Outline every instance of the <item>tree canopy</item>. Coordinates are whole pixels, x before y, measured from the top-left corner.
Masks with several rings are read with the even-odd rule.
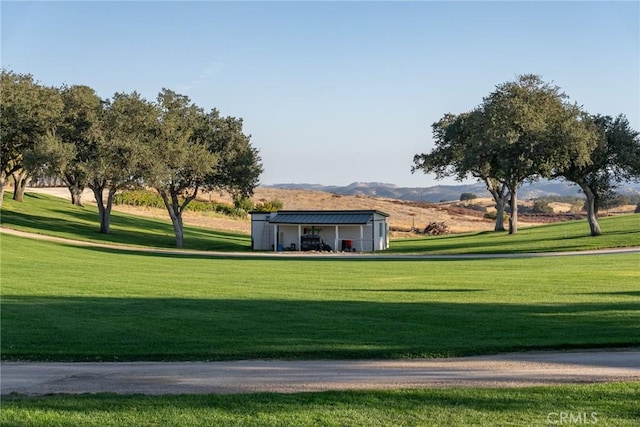
[[[522,183],[543,177],[547,178],[562,177],[581,186],[588,198],[593,189],[599,194],[611,186],[614,181],[638,177],[638,134],[621,119],[614,124],[613,120],[590,116],[577,105],[571,103],[559,87],[545,83],[538,75],[522,75],[516,81],[500,84],[472,111],[456,115],[448,113],[432,125],[435,147],[430,153],[415,154],[412,171],[421,170],[426,173],[435,173],[437,178],[452,176],[460,181],[471,176],[484,181],[495,200],[499,212],[506,196],[510,204],[509,233],[517,233],[517,192]],[[584,184],[586,176],[593,184],[587,188]],[[589,222],[595,221],[595,215]],[[496,230],[500,229],[497,221]]]
[[[39,83],[29,74],[20,74],[3,68],[0,75],[0,144],[0,205],[1,205],[6,181],[10,176],[15,180],[14,196],[15,200],[22,200],[22,193],[26,184],[27,171],[24,166],[24,153],[33,148],[36,143],[54,135],[60,123],[61,115],[64,105],[58,89],[45,86]]]
[[[98,205],[101,232],[108,233],[112,200],[117,191],[128,187],[143,186],[155,188],[163,200],[173,224],[178,248],[183,245],[182,213],[189,203],[196,198],[201,189],[228,191],[236,200],[252,195],[263,170],[258,150],[250,144],[250,136],[243,134],[243,119],[234,117],[223,117],[216,108],[207,113],[186,96],[165,88],[160,91],[155,102],[149,102],[136,93],[115,93],[111,99],[102,100],[91,87],[78,85],[51,88],[38,84],[33,77],[2,69],[1,126],[2,156],[1,191],[9,175],[13,177],[18,188],[22,186],[29,172],[62,178],[70,190],[74,204],[81,204],[80,195],[86,186],[92,189]]]
[[[605,200],[612,197],[615,189],[620,183],[640,177],[640,133],[631,128],[626,117],[621,114],[615,118],[598,115],[583,118],[595,128],[597,137],[595,146],[591,152],[589,162],[577,162],[569,160],[558,164],[551,176],[563,178],[580,186],[586,198],[587,217],[592,235],[596,236],[602,233],[597,219],[599,209]]]

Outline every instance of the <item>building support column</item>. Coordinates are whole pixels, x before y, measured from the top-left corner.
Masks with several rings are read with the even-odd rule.
[[[274,252],[277,252],[278,240],[278,225],[274,225],[274,235],[273,248]]]
[[[335,237],[334,252],[338,252],[339,234],[339,227],[337,224],[335,227]]]
[[[360,251],[363,252],[364,252],[364,226],[362,225],[360,225],[360,247],[361,245]]]
[[[302,225],[298,225],[298,229],[297,244],[297,250],[300,251],[301,251],[301,241],[302,229]]]
[[[372,252],[375,252],[375,240],[376,242],[375,235],[376,232],[375,227],[375,220],[372,220],[371,225],[371,229],[372,239],[371,244],[372,242]]]

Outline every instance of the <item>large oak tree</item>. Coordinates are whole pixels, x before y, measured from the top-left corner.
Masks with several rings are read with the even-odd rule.
[[[61,120],[56,128],[55,133],[34,143],[33,151],[28,152],[28,168],[48,176],[56,176],[62,179],[70,193],[72,204],[82,207],[82,195],[92,171],[92,164],[97,154],[98,145],[102,137],[101,117],[102,111],[102,101],[91,87],[82,85],[62,86],[61,93],[64,106],[61,115]]]
[[[479,120],[481,119],[479,110],[457,115],[446,114],[437,122],[432,125],[435,148],[429,153],[415,154],[411,173],[421,170],[425,173],[435,173],[438,180],[447,177],[454,177],[460,182],[471,176],[485,183],[487,189],[492,196],[496,204],[496,216],[495,231],[504,231],[504,218],[505,206],[508,200],[508,191],[506,185],[494,178],[491,172],[491,166],[487,157],[488,152],[484,146],[484,142],[480,137]]]
[[[5,185],[10,176],[14,179],[14,200],[22,201],[28,175],[24,162],[26,153],[33,149],[35,144],[43,140],[54,136],[61,119],[63,103],[59,90],[55,88],[45,86],[35,81],[32,75],[16,73],[12,71],[3,69],[0,76],[0,188],[0,207],[2,203]]]
[[[585,122],[592,121],[597,133],[597,142],[590,154],[590,161],[580,163],[568,158],[564,163],[558,163],[552,176],[563,178],[578,185],[586,196],[587,217],[592,237],[602,234],[598,219],[598,211],[603,201],[612,194],[617,186],[622,182],[640,177],[640,133],[632,128],[624,115],[620,115],[615,118],[597,115],[592,117],[585,117]]]
[[[452,170],[459,177],[471,174],[478,177],[480,171],[494,183],[499,183],[508,189],[509,201],[509,234],[516,234],[518,227],[518,188],[526,181],[552,175],[556,165],[570,163],[581,166],[591,163],[590,156],[596,142],[596,135],[589,123],[581,119],[585,116],[578,106],[569,104],[566,96],[558,87],[545,83],[538,75],[523,75],[513,82],[507,82],[497,86],[472,113],[461,116],[464,120],[454,121],[446,127],[454,125],[453,138],[444,138],[445,146],[454,150],[443,156],[434,155],[442,148],[437,145],[432,157],[421,155],[414,157],[415,167],[421,167],[420,161],[423,157],[436,164],[427,164],[427,171],[448,170]]]
[[[117,93],[109,100],[104,103],[104,108],[102,119],[103,132],[89,160],[89,171],[87,184],[94,194],[97,203],[100,221],[100,233],[109,233],[111,210],[115,194],[120,190],[141,185],[144,172],[144,166],[147,159],[152,157],[149,152],[155,133],[157,122],[157,111],[154,105],[143,99],[138,93],[134,92],[130,94]]]
[[[157,123],[155,133],[148,150],[148,156],[145,161],[144,181],[150,186],[156,189],[162,199],[171,219],[176,239],[176,247],[182,247],[184,238],[183,213],[189,203],[197,197],[199,191],[206,183],[206,177],[213,173],[219,157],[209,150],[209,141],[202,138],[203,132],[197,133],[196,129],[206,125],[206,117],[203,111],[188,98],[168,89],[162,89],[157,98]]]

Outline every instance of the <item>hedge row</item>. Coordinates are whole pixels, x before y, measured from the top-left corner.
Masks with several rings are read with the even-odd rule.
[[[134,191],[129,191],[116,194],[114,198],[114,204],[118,204],[138,207],[161,208],[165,208],[162,198],[157,194],[151,191],[143,190],[136,190]],[[222,203],[194,200],[187,205],[186,211],[203,212],[213,212],[231,216],[246,216],[246,211],[243,209],[238,209],[231,205]]]

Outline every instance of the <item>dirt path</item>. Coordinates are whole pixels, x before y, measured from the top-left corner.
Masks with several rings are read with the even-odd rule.
[[[43,395],[53,393],[93,393],[146,394],[150,395],[216,393],[220,394],[266,392],[288,393],[333,390],[418,388],[433,387],[519,387],[539,385],[625,381],[640,381],[640,349],[614,351],[550,352],[517,353],[463,358],[409,360],[315,361],[262,361],[202,362],[131,362],[109,363],[67,363],[1,362],[1,394]]]

